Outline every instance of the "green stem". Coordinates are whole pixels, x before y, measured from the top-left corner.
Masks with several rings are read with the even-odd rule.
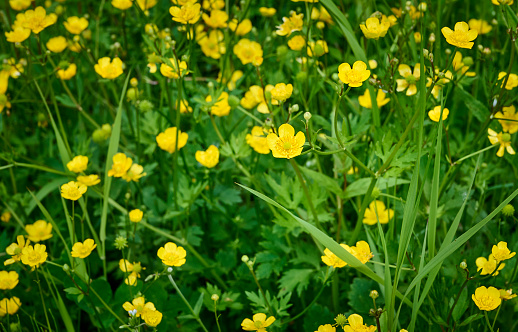
[[[315,209],[309,192],[301,173],[298,165],[293,159],[289,159],[290,162],[295,172],[302,187],[305,196],[308,202],[309,207],[314,219],[316,226],[321,230],[321,226],[318,217],[318,215]]]
[[[169,274],[168,277],[171,283],[189,309],[191,313],[202,328],[205,332],[208,332],[207,328],[205,327],[198,314],[196,314],[191,306],[178,287],[173,278],[171,274]]]
[[[42,289],[40,284],[40,280],[39,275],[37,270],[36,272],[37,282],[40,294],[44,312],[48,329],[50,331],[52,331],[49,320],[46,307],[45,301],[43,296]]]
[[[482,153],[495,147],[499,145],[492,145],[478,151],[461,158],[453,163],[454,166],[462,161],[472,157],[478,154]]]
[[[488,312],[484,310],[484,314],[486,321],[486,322],[489,327],[491,332],[495,332],[494,331],[490,323],[487,313]]]
[[[214,311],[216,323],[217,323],[218,331],[221,332],[221,330],[218,317],[217,312],[217,301],[214,301]]]

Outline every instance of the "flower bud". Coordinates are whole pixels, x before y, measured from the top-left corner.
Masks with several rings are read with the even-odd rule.
[[[304,118],[307,122],[308,121],[310,120],[312,116],[310,112],[305,112],[304,114]]]
[[[243,261],[241,262],[247,263],[249,261],[249,257],[247,255],[243,255],[241,259]]]
[[[63,271],[68,273],[70,269],[69,265],[68,264],[64,264],[63,267]]]
[[[372,191],[371,196],[372,198],[376,199],[380,196],[381,192],[381,191],[378,187],[374,187]]]
[[[230,95],[228,98],[228,103],[231,108],[233,108],[237,107],[240,103],[240,99],[238,97],[234,95]]]
[[[376,299],[379,297],[379,293],[375,290],[372,290],[369,295],[371,298],[375,300]]]
[[[465,270],[467,269],[467,265],[466,261],[462,261],[460,264],[460,269],[461,267],[464,271]]]
[[[515,209],[512,205],[508,204],[501,210],[502,214],[507,217],[510,217],[514,215]]]
[[[427,3],[423,2],[421,2],[418,6],[418,10],[422,12],[426,12],[427,10]]]
[[[336,324],[340,326],[344,326],[347,322],[347,320],[345,316],[346,315],[340,314],[336,316],[335,319]]]
[[[214,301],[218,301],[219,300],[219,296],[216,294],[212,294],[211,299]]]
[[[173,272],[173,268],[172,267],[168,267],[167,269],[167,273],[172,273]]]
[[[429,41],[432,43],[434,43],[436,39],[436,37],[434,33],[431,33],[429,37]]]
[[[295,104],[291,106],[290,109],[291,112],[298,112],[299,110],[299,105],[297,104]]]

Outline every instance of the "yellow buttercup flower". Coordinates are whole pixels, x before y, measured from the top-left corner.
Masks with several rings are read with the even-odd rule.
[[[139,209],[134,209],[129,212],[129,218],[131,222],[137,223],[141,221],[143,217],[143,211],[142,211]]]
[[[488,135],[489,133],[488,140],[489,138],[491,144],[493,145],[500,144],[500,146],[497,152],[497,156],[502,158],[504,154],[504,150],[508,152],[509,154],[514,155],[515,151],[511,145],[511,135],[508,133],[498,133],[498,134],[494,131],[492,129],[488,128]]]
[[[358,97],[359,104],[363,107],[367,108],[368,109],[372,109],[372,102],[369,90],[367,89],[364,94]],[[377,95],[376,99],[378,107],[380,108],[385,105],[390,101],[390,98],[386,98],[386,93],[380,89],[377,91]]]
[[[16,28],[15,26],[11,32],[5,32],[5,35],[8,42],[15,43],[20,43],[24,41],[30,36],[32,30],[18,26]]]
[[[441,106],[439,105],[437,106],[435,106],[434,109],[430,110],[428,113],[429,118],[433,121],[435,122],[439,122],[441,114]],[[448,108],[444,108],[442,111],[442,119],[443,121],[446,120],[449,114],[449,112]]]
[[[269,150],[267,139],[263,128],[259,126],[254,126],[252,129],[251,134],[247,134],[245,138],[248,145],[249,144],[257,153],[264,154],[269,154],[270,152],[270,148]]]
[[[21,302],[19,298],[14,296],[14,297],[7,299],[8,298],[3,298],[0,302],[0,317],[3,317],[8,314],[11,315],[15,314],[21,306]]]
[[[469,68],[469,67],[472,63],[473,62],[471,58],[465,58],[464,61],[462,55],[460,52],[456,52],[453,60],[452,63],[453,68],[456,73],[460,73],[462,75],[466,74],[465,75],[469,77],[473,77],[477,75],[476,74],[475,72],[468,72]]]
[[[158,326],[162,320],[163,314],[157,310],[148,310],[142,314],[142,318],[143,318],[147,326],[154,327]]]
[[[126,173],[122,175],[122,178],[128,182],[132,181],[137,182],[138,182],[140,178],[147,175],[147,173],[143,172],[143,166],[139,165],[140,164],[133,163],[130,168]]]
[[[212,145],[205,151],[197,151],[195,154],[195,158],[199,163],[208,168],[212,168],[216,166],[218,164],[219,160],[219,150],[216,146]]]
[[[178,147],[176,143],[177,129],[176,127],[169,127],[164,132],[159,134],[156,138],[157,143],[160,148],[165,151],[172,153],[180,149],[185,146],[188,139],[188,134],[180,131],[178,131]]]
[[[212,106],[210,112],[212,112],[210,113],[219,117],[225,116],[229,114],[231,109],[230,104],[229,106],[228,100],[229,96],[227,92],[222,92],[220,96],[217,99],[216,103]],[[208,102],[212,102],[212,95],[211,97],[210,95],[206,97],[205,101]]]
[[[59,79],[64,80],[69,80],[75,76],[77,72],[77,68],[76,64],[70,64],[67,69],[59,69],[56,73],[56,75]]]
[[[422,39],[421,33],[419,32],[415,32],[414,35],[415,42],[416,44],[420,44]]]
[[[83,17],[80,18],[76,16],[71,16],[73,17],[70,17],[63,23],[67,31],[71,33],[72,34],[78,35],[80,34],[88,27],[89,23],[87,19]]]
[[[317,331],[314,332],[336,332],[336,328],[330,324],[324,324],[326,325],[321,325],[319,326]]]
[[[153,8],[158,2],[158,0],[135,0],[136,2],[143,11]]]
[[[146,302],[144,297],[141,296],[134,299],[133,299],[131,303],[126,301],[123,305],[124,310],[126,310],[131,316],[131,311],[135,317],[139,317],[149,311],[155,311],[156,309],[153,303],[151,302]]]
[[[245,38],[240,40],[234,45],[233,50],[234,54],[239,58],[243,65],[250,63],[257,66],[262,64],[263,58],[263,52],[262,48],[260,44],[254,41],[249,41],[251,40]]]
[[[210,27],[215,29],[218,28],[225,28],[227,27],[228,15],[225,11],[219,10],[213,10],[210,12],[210,16],[205,13],[202,16],[203,19],[206,25]]]
[[[220,10],[224,8],[225,6],[225,0],[204,0],[203,3],[203,9],[210,11],[215,10]],[[194,2],[197,0],[179,0],[182,1],[190,1]],[[172,0],[174,1],[176,0]]]
[[[77,182],[71,181],[61,186],[61,195],[63,198],[75,201],[82,197],[82,196],[87,190],[87,186]]]
[[[456,23],[453,31],[448,27],[442,27],[441,31],[443,35],[446,39],[447,43],[460,48],[464,48],[471,49],[474,44],[472,41],[476,39],[478,35],[478,31],[474,29],[469,29],[469,25],[465,22]]]
[[[224,40],[224,34],[219,30],[212,30],[208,35],[201,38],[198,42],[200,46],[202,51],[205,55],[214,59],[220,59],[222,54],[226,54],[226,48]]]
[[[240,100],[240,105],[247,109],[251,109],[257,106],[257,111],[263,114],[268,114],[270,113],[267,102],[265,98],[265,93],[269,92],[273,89],[273,85],[268,85],[265,87],[265,91],[263,91],[263,88],[257,85],[252,85],[249,89],[245,94],[245,96]],[[274,100],[272,100],[272,104],[279,104]]]
[[[248,318],[246,318],[242,321],[241,326],[243,330],[247,331],[251,331],[266,332],[266,328],[275,322],[275,317],[271,316],[267,318],[267,316],[263,313],[257,313],[259,314],[254,314],[252,320]]]
[[[118,9],[122,10],[126,10],[132,7],[133,3],[131,0],[112,0],[111,2],[112,6]]]
[[[298,51],[302,50],[306,44],[305,38],[301,35],[297,35],[293,37],[287,42],[288,46],[291,50]]]
[[[478,33],[478,35],[480,35],[488,33],[492,30],[492,26],[487,22],[484,20],[470,19],[468,23],[470,29],[476,30]]]
[[[83,176],[79,176],[76,178],[77,182],[84,185],[88,187],[93,186],[101,182],[98,175],[94,174],[91,175]]]
[[[17,284],[18,284],[19,280],[19,276],[17,272],[15,271],[0,271],[0,289],[3,290],[7,290],[14,289]]]
[[[133,163],[131,158],[127,157],[124,153],[116,153],[112,158],[112,167],[108,172],[108,176],[119,177],[121,177],[125,175],[130,168],[132,164]]]
[[[385,16],[381,21],[376,17],[371,17],[366,20],[365,24],[361,24],[360,27],[365,37],[369,39],[374,39],[378,40],[380,37],[384,37],[387,33],[391,25],[389,20]]]
[[[493,246],[492,250],[492,254],[497,262],[500,262],[511,258],[515,256],[516,253],[509,250],[507,246],[507,242],[500,241],[498,244]]]
[[[53,13],[47,15],[46,11],[43,7],[39,6],[33,10],[31,9],[22,14],[18,14],[15,21],[14,26],[20,26],[30,29],[33,33],[38,34],[47,27],[53,24],[57,21],[57,15]]]
[[[69,171],[76,173],[78,173],[82,172],[87,169],[88,160],[89,160],[87,156],[78,155],[80,156],[75,156],[71,161],[67,163],[67,167]]]
[[[25,226],[25,230],[28,234],[28,239],[34,242],[38,242],[46,240],[53,236],[52,231],[53,227],[51,223],[47,223],[46,221],[42,220],[38,220],[33,224],[29,224]]]
[[[180,246],[177,246],[175,243],[169,242],[163,247],[159,248],[157,255],[162,261],[166,265],[179,267],[183,265],[186,261],[185,256],[186,258],[186,252],[184,248]]]
[[[74,244],[72,248],[71,255],[73,257],[81,258],[85,258],[89,256],[94,249],[96,248],[97,244],[96,245],[93,239],[87,239],[83,242],[78,242]]]
[[[514,2],[514,0],[491,0],[494,5],[512,5]]]
[[[481,286],[476,289],[474,294],[472,294],[472,299],[477,306],[480,310],[489,311],[496,309],[500,305],[502,301],[499,290],[493,287],[486,288],[485,286]]]
[[[514,105],[509,106],[511,107],[503,107],[503,110],[496,113],[495,118],[499,119],[498,121],[502,126],[504,132],[508,132],[510,134],[515,134],[518,130],[518,113],[516,113],[516,109]]]
[[[304,13],[298,14],[297,15],[294,11],[288,19],[288,17],[284,17],[282,18],[283,22],[281,25],[277,26],[277,28],[276,33],[281,36],[290,36],[292,32],[301,31],[303,27],[303,19]]]
[[[500,294],[500,298],[503,300],[510,300],[518,296],[516,295],[518,294],[513,294],[512,289],[504,290],[506,289],[501,289],[499,290]]]
[[[172,20],[184,24],[194,24],[200,19],[201,15],[201,5],[198,3],[193,3],[189,2],[181,7],[172,6],[169,11],[172,16]]]
[[[416,84],[420,79],[420,65],[419,63],[414,66],[413,74],[410,66],[405,64],[401,64],[398,66],[398,70],[403,79],[396,79],[397,87],[396,91],[401,92],[407,90],[405,95],[410,96],[417,94],[417,88]]]
[[[120,58],[117,57],[112,60],[108,57],[104,57],[99,59],[97,64],[95,64],[94,68],[97,73],[102,77],[108,79],[115,79],[123,73],[123,64]]]
[[[351,87],[358,87],[362,86],[363,82],[367,80],[370,76],[370,70],[367,69],[367,65],[362,61],[356,61],[352,67],[347,63],[342,63],[338,68],[339,73],[338,74],[339,79],[345,84],[349,85]]]
[[[184,76],[187,71],[187,63],[184,61],[178,61],[178,65],[180,69],[180,72],[178,72],[176,61],[174,58],[169,58],[171,65],[165,64],[167,63],[162,63],[160,67],[160,71],[162,75],[169,78],[178,79],[179,75]]]
[[[363,321],[363,317],[357,314],[351,314],[347,319],[349,325],[343,327],[344,331],[345,332],[372,332],[376,331],[376,327],[371,325],[371,326],[366,325]]]
[[[276,100],[284,102],[286,100],[290,98],[293,92],[293,88],[292,84],[279,83],[275,85],[275,86],[271,91],[271,97]]]
[[[6,211],[2,213],[0,217],[0,220],[5,223],[9,222],[11,218],[11,213],[8,211]]]
[[[17,11],[21,11],[27,9],[31,4],[32,0],[9,0],[9,4],[12,9]]]
[[[505,86],[505,89],[510,90],[511,90],[518,86],[518,75],[511,73],[510,73],[509,77]],[[502,81],[502,87],[504,83],[507,73],[505,72],[500,72],[498,76],[498,81]]]
[[[307,55],[310,57],[319,57],[323,55],[328,53],[329,51],[327,43],[325,40],[319,40],[315,42],[311,41],[308,42]]]
[[[4,265],[8,265],[12,264],[21,260],[22,251],[25,247],[29,245],[30,241],[30,240],[25,241],[25,239],[23,235],[18,235],[17,238],[17,242],[10,244],[6,249],[6,253],[12,257],[8,259],[4,262]]]
[[[264,17],[271,17],[275,15],[276,14],[276,10],[275,8],[261,7],[259,9],[260,14]]]
[[[498,275],[499,273],[498,271],[502,270],[505,266],[505,264],[500,264],[499,266],[497,262],[494,257],[493,254],[490,254],[487,260],[485,257],[479,257],[476,259],[477,271],[478,272],[479,270],[481,275]],[[497,271],[497,267],[498,265],[498,270]]]
[[[60,53],[65,50],[68,44],[68,43],[65,37],[61,36],[57,36],[50,39],[49,40],[46,44],[47,49],[54,53]]]
[[[368,262],[373,256],[373,253],[371,252],[369,244],[365,241],[358,241],[355,246],[351,247],[351,253],[360,261],[364,264]]]
[[[238,23],[238,19],[234,19],[228,23],[228,27],[233,31],[234,31],[237,36],[243,36],[250,32],[252,29],[252,23],[249,19],[245,19]]]
[[[387,209],[383,201],[376,200],[371,202],[365,212],[363,219],[363,223],[369,225],[375,225],[379,221],[380,224],[387,224],[394,214],[394,211],[391,209]]]
[[[33,269],[38,267],[45,262],[48,256],[45,245],[35,244],[33,248],[32,244],[27,246],[22,249],[21,260],[24,265],[28,265]]]
[[[279,127],[278,134],[271,133],[267,136],[267,140],[268,146],[272,151],[273,157],[278,158],[284,158],[289,159],[297,156],[301,154],[305,141],[305,137],[304,133],[300,131],[295,136],[295,131],[293,127],[289,124],[284,124]]]
[[[321,256],[321,259],[324,264],[337,268],[340,268],[346,266],[347,264],[346,262],[339,258],[327,248],[324,251],[324,256]],[[340,246],[349,252],[352,253],[352,248],[347,245],[342,243]]]

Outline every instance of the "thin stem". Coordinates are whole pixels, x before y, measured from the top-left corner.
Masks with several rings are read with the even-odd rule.
[[[192,314],[196,320],[205,332],[208,332],[207,328],[205,327],[198,314],[195,313],[195,312],[183,294],[178,287],[173,278],[171,274],[169,274],[168,277],[171,283],[189,309]]]
[[[490,323],[487,313],[488,312],[484,310],[484,314],[486,321],[486,322],[489,327],[491,332],[495,332],[494,331]]]
[[[301,185],[305,195],[308,202],[309,207],[314,219],[316,225],[320,230],[321,228],[320,223],[318,217],[318,215],[315,209],[309,192],[301,173],[297,163],[292,159],[289,159],[290,162],[296,174]]]
[[[217,302],[218,301],[214,300],[214,311],[216,323],[217,323],[218,331],[221,332],[221,330],[218,317],[217,312]]]
[[[466,159],[467,159],[476,155],[482,153],[495,147],[499,145],[492,145],[478,151],[461,158],[453,163],[453,165],[455,165]]]
[[[46,307],[45,301],[43,296],[42,289],[40,284],[40,280],[39,275],[37,270],[36,272],[37,282],[40,294],[43,307],[47,325],[49,331],[52,331],[49,320]]]

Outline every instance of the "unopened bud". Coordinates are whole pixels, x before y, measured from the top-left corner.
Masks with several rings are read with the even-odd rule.
[[[299,105],[297,104],[295,104],[290,107],[291,112],[298,112],[299,110]]]
[[[460,268],[464,270],[467,269],[467,265],[466,261],[462,261],[460,264]]]
[[[243,261],[241,262],[248,263],[249,259],[250,258],[246,255],[243,255],[241,259]]]
[[[380,196],[381,192],[381,191],[378,187],[374,187],[372,191],[371,196],[372,198],[376,199]]]
[[[218,301],[219,300],[219,296],[216,294],[212,294],[211,299],[214,301]]]
[[[310,112],[305,112],[304,114],[304,118],[307,122],[308,121],[310,120],[312,116]]]
[[[373,290],[371,291],[369,296],[373,299],[377,299],[379,297],[379,293],[375,290]]]
[[[436,37],[434,33],[431,33],[429,37],[429,41],[432,43],[434,43],[436,39]]]

